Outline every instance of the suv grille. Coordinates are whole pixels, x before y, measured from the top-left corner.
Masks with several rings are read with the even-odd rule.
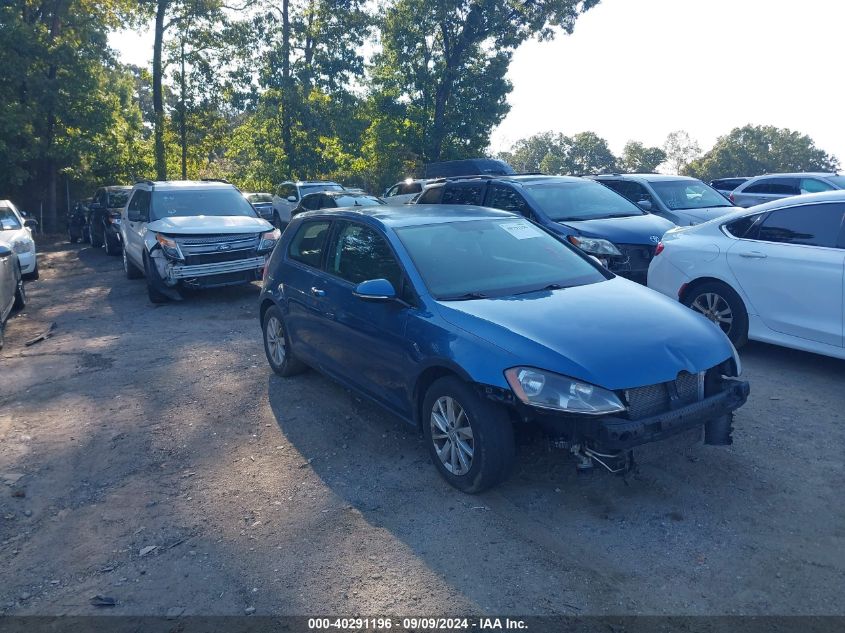
[[[255,257],[260,238],[260,234],[242,234],[204,235],[174,238],[185,258],[185,265],[199,265],[233,261]]]
[[[633,420],[641,419],[691,404],[702,399],[704,395],[704,372],[697,374],[691,374],[682,370],[674,381],[625,390],[624,395],[628,405],[628,417]]]

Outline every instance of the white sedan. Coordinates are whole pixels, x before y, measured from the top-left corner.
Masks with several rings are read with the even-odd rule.
[[[30,219],[25,220],[15,205],[10,200],[0,200],[0,242],[8,246],[17,256],[24,279],[38,279],[37,257],[35,245],[31,232],[31,228],[37,225],[37,221]]]
[[[648,272],[648,286],[681,302],[704,315],[722,328],[737,347],[751,339],[845,359],[845,318],[843,311],[845,284],[845,190],[793,197],[761,205],[698,225],[669,230],[662,238]]]

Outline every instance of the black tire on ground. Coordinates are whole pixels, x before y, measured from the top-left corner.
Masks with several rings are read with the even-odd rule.
[[[73,232],[71,228],[68,228],[68,240],[70,244],[75,244],[77,240],[77,239]]]
[[[103,246],[104,232],[98,232],[93,226],[90,230],[91,246],[95,248],[99,248]]]
[[[158,304],[166,303],[169,299],[164,293],[159,290],[160,279],[157,271],[154,265],[150,262],[148,257],[145,254],[144,261],[145,273],[148,296],[151,303]]]
[[[5,329],[5,324],[4,322],[0,322],[0,350],[2,350],[4,345]]]
[[[90,225],[85,225],[82,230],[82,242],[90,245],[92,243],[91,236],[91,230]]]
[[[122,255],[124,272],[127,278],[133,280],[142,278],[145,273],[129,260],[124,247],[124,249],[121,249]]]
[[[24,285],[23,279],[22,278],[18,280],[14,298],[13,310],[17,311],[23,309],[26,305],[26,291]]]
[[[40,276],[39,268],[36,260],[36,265],[32,272],[22,275],[23,280],[31,281],[38,280]]]
[[[303,372],[308,367],[293,355],[289,337],[281,312],[278,307],[274,305],[265,312],[262,322],[263,339],[265,352],[268,362],[275,373],[283,377],[289,377]],[[276,346],[279,342],[283,342],[282,353],[278,354],[278,347]],[[281,361],[278,355],[282,356]]]
[[[110,237],[109,233],[104,231],[104,247],[106,254],[112,256],[116,256],[121,254],[121,247],[120,242],[116,238]]]
[[[717,323],[737,349],[747,343],[748,331],[748,318],[747,311],[741,298],[731,287],[721,281],[704,282],[694,287],[684,295],[683,304],[709,317],[708,309],[712,307],[712,311],[724,313],[726,305],[729,310],[732,319],[731,324]]]
[[[425,440],[435,466],[448,483],[465,493],[476,494],[500,483],[508,477],[515,461],[516,452],[513,426],[505,409],[499,405],[483,398],[458,377],[448,376],[439,379],[430,386],[424,397],[421,419]],[[448,469],[439,456],[438,449],[444,450],[451,439],[436,426],[434,411],[443,412],[440,404],[444,398],[450,398],[462,408],[471,429],[471,437],[455,434],[455,438],[462,439],[467,446],[471,440],[472,455],[469,468],[465,473],[455,474]],[[443,442],[439,448],[436,442],[434,428]]]

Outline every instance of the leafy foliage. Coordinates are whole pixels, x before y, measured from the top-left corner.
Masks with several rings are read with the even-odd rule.
[[[834,171],[840,167],[835,157],[818,148],[809,136],[784,128],[747,125],[733,130],[728,134],[719,138],[712,149],[686,167],[685,173],[706,180],[729,176],[749,176],[767,173],[813,171]]]

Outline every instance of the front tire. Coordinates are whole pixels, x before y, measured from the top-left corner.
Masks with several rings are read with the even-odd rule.
[[[18,280],[15,293],[14,298],[13,310],[18,311],[24,309],[27,301],[26,297],[26,293],[23,280],[22,278]]]
[[[154,304],[162,304],[168,302],[169,297],[159,290],[160,279],[153,263],[145,256],[144,261],[146,282],[149,301]]]
[[[121,249],[119,244],[116,238],[110,237],[108,233],[104,231],[104,246],[106,254],[111,256],[115,256],[120,255]]]
[[[265,312],[262,322],[263,337],[265,352],[268,362],[275,373],[283,377],[289,377],[301,373],[307,367],[294,356],[290,344],[290,340],[281,312],[278,307],[273,305]]]
[[[104,240],[104,231],[101,233],[97,233],[93,227],[90,230],[91,246],[95,248],[99,248],[103,246]]]
[[[39,268],[36,260],[36,264],[32,272],[21,275],[24,280],[31,281],[38,280],[40,276]]]
[[[700,313],[719,326],[737,348],[745,344],[748,336],[748,317],[746,309],[742,300],[732,288],[723,282],[713,281],[693,287],[691,291],[685,294],[683,304]]]
[[[459,490],[471,494],[476,494],[500,483],[508,477],[515,461],[515,444],[513,426],[504,408],[483,398],[468,385],[456,377],[449,376],[436,380],[428,390],[423,401],[422,418],[423,429],[427,445],[435,466],[447,482]]]

